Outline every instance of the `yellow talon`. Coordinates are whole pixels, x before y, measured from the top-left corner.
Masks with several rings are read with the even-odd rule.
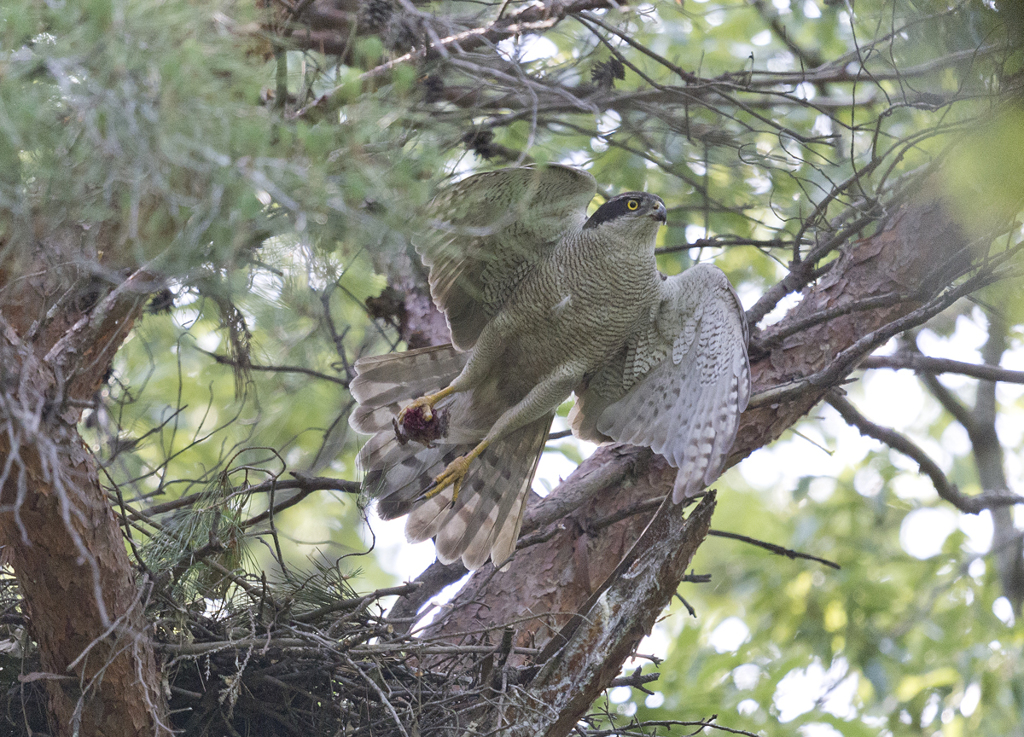
[[[485,441],[480,443],[470,452],[453,460],[448,465],[443,472],[434,479],[434,485],[421,495],[420,499],[430,499],[449,486],[453,486],[453,491],[451,503],[454,504],[458,497],[459,493],[472,461],[481,455],[490,443]]]
[[[405,423],[406,417],[410,411],[422,408],[422,419],[429,422],[433,417],[432,412],[433,401],[432,403],[429,396],[425,396],[414,400],[400,411],[397,418],[400,425]]]
[[[415,410],[420,410],[423,421],[429,422],[433,419],[432,408],[437,402],[449,395],[454,391],[450,386],[436,393],[420,397],[414,400],[399,412],[397,420],[400,425],[404,424],[406,418],[409,412]]]
[[[457,500],[462,484],[469,469],[471,459],[468,454],[457,458],[450,463],[443,472],[434,479],[434,486],[422,495],[424,499],[432,498],[449,486],[453,486],[452,503]]]

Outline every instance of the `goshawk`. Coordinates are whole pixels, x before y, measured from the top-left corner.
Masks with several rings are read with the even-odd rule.
[[[429,271],[430,294],[451,328],[452,344],[358,360],[351,392],[359,404],[350,421],[355,430],[373,435],[358,455],[367,492],[378,499],[378,513],[388,520],[409,513],[406,534],[412,542],[435,538],[438,559],[448,564],[461,557],[467,568],[476,569],[490,558],[500,566],[514,551],[531,482],[558,406],[573,392],[578,397],[569,417],[574,434],[591,442],[614,441],[650,447],[678,468],[672,498],[677,503],[712,482],[721,472],[750,392],[746,320],[735,292],[719,268],[701,263],[672,278],[658,272],[655,257],[656,233],[667,217],[660,197],[631,191],[609,199],[587,220],[585,212],[597,189],[590,173],[564,166],[510,168],[472,176],[443,190],[432,202],[429,231],[416,246]]]

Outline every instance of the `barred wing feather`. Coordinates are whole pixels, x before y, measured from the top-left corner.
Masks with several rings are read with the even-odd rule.
[[[650,447],[678,468],[672,499],[677,503],[714,481],[723,469],[737,431],[740,416],[750,397],[750,377],[745,316],[735,293],[722,271],[703,263],[664,281],[661,307],[656,321],[661,343],[656,352],[664,356],[620,398],[605,408],[597,422],[597,429],[604,435],[620,442]]]

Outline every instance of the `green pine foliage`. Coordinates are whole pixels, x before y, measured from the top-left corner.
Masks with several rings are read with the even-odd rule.
[[[540,112],[510,100],[482,110],[432,98],[428,67],[401,65],[391,75],[363,76],[389,52],[378,38],[357,40],[350,66],[315,52],[268,47],[256,3],[92,0],[82,3],[11,2],[0,10],[0,260],[13,258],[45,228],[80,222],[118,249],[84,265],[103,279],[140,267],[160,278],[174,297],[169,309],[144,317],[122,349],[82,433],[102,462],[104,483],[125,501],[163,503],[196,494],[170,525],[135,530],[147,565],[170,576],[192,599],[246,606],[222,577],[180,576],[181,550],[202,548],[214,533],[229,543],[222,565],[289,584],[312,575],[319,584],[293,587],[308,609],[353,583],[346,575],[360,569],[357,591],[389,586],[415,573],[396,564],[396,527],[374,548],[373,527],[356,495],[322,490],[275,517],[273,534],[241,523],[268,508],[272,493],[249,494],[245,487],[300,472],[355,480],[358,439],[348,428],[350,367],[355,358],[397,347],[395,320],[369,314],[365,301],[382,293],[387,267],[407,258],[409,238],[434,185],[450,174],[523,161],[567,161],[587,166],[607,193],[644,188],[663,196],[671,214],[660,267],[671,273],[710,256],[727,272],[748,305],[785,273],[784,265],[840,224],[832,220],[856,198],[900,200],[908,176],[951,153],[958,176],[942,183],[963,202],[965,223],[981,236],[990,203],[1010,218],[1021,211],[1024,126],[1018,109],[979,129],[1022,60],[973,52],[1006,43],[1003,15],[990,3],[933,4],[900,0],[659,2],[603,11],[504,42],[506,50],[541,54],[522,63]],[[607,708],[623,731],[632,722],[716,720],[719,725],[765,735],[995,736],[1024,735],[1024,632],[1003,593],[992,555],[972,548],[970,521],[936,498],[913,464],[880,445],[846,453],[857,434],[816,411],[757,463],[782,466],[798,455],[837,453],[822,473],[787,469],[768,482],[738,468],[722,479],[714,526],[836,562],[840,570],[716,537],[704,544],[693,565],[712,580],[680,588],[696,617],[679,605],[667,613],[649,647],[660,649],[655,694],[613,692]],[[937,455],[962,491],[979,491],[969,445],[958,441],[951,416],[925,397],[923,420],[909,414],[895,424]],[[990,286],[973,307],[959,303],[924,332],[965,341],[988,328],[985,308],[1005,306],[1013,361],[1022,355],[1020,282]],[[1001,435],[1011,486],[1020,492],[1022,392],[1000,391]],[[913,514],[934,508],[953,520],[940,550],[922,560],[909,553],[904,533]],[[857,54],[876,75],[818,83],[773,78]],[[636,93],[637,100],[563,111],[542,96],[561,84],[579,95]],[[444,87],[467,85],[491,66],[455,68],[445,72]],[[512,161],[467,152],[465,142],[483,130],[490,152],[512,151]],[[435,3],[423,8],[455,16],[480,12],[476,3]],[[864,184],[819,207],[838,184],[866,171]],[[595,19],[664,58],[671,66],[639,52]],[[684,86],[693,99],[653,95],[658,86]],[[489,89],[497,95],[519,78],[494,74]],[[952,388],[970,404],[977,383],[966,379]],[[345,572],[319,561],[350,555]],[[1020,240],[1020,228],[1002,236],[1006,248]],[[724,648],[728,628],[746,635]],[[852,399],[865,401],[871,384],[861,384]],[[814,52],[800,59],[790,45]],[[704,249],[683,249],[703,237]]]

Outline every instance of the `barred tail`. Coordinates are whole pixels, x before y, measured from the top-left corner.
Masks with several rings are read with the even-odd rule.
[[[484,564],[490,556],[496,567],[501,565],[514,553],[532,480],[554,417],[552,413],[495,441],[472,463],[455,505],[451,504],[452,488],[447,489],[416,507],[410,514],[406,529],[407,536],[413,543],[435,537],[438,560],[447,564],[461,558],[468,569],[475,570]],[[455,445],[452,459],[467,450]]]
[[[444,388],[460,373],[468,360],[469,354],[458,352],[451,344],[359,359],[355,364],[356,376],[350,386],[350,392],[359,405],[350,417],[350,427],[361,433],[372,434],[391,429],[392,420],[404,406],[414,399]]]
[[[438,558],[446,564],[461,558],[469,570],[481,567],[489,557],[499,566],[514,552],[532,479],[552,422],[553,412],[493,442],[471,465],[456,502],[452,505],[452,488],[446,489],[429,500],[417,501],[452,460],[469,452],[486,432],[472,429],[472,396],[460,394],[443,400],[437,407],[450,409],[453,428],[459,427],[459,443],[445,443],[443,438],[428,446],[412,440],[403,443],[397,438],[393,423],[399,411],[412,400],[448,386],[465,366],[469,356],[448,345],[358,360],[350,391],[359,404],[349,420],[354,430],[373,435],[360,450],[357,461],[364,474],[363,487],[366,495],[377,499],[378,514],[385,520],[409,514],[405,533],[413,543],[435,537]]]

